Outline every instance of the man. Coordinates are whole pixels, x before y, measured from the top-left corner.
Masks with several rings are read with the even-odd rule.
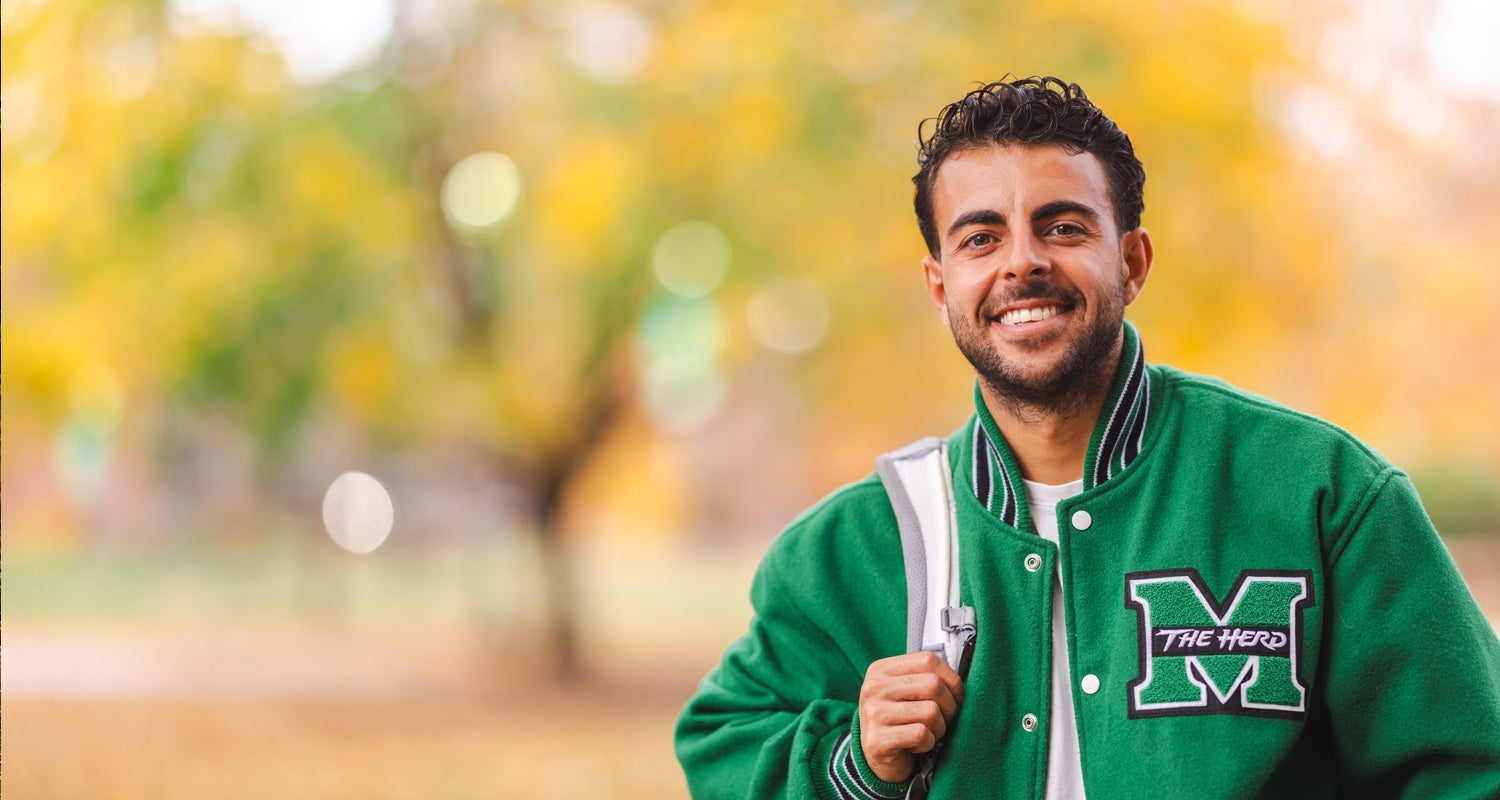
[[[751,590],[757,617],[684,709],[676,745],[694,797],[894,798],[904,796],[922,755],[942,742],[931,797],[1500,797],[1500,646],[1430,524],[1407,477],[1344,431],[1210,379],[1145,362],[1141,340],[1122,314],[1141,292],[1154,259],[1151,238],[1140,225],[1144,172],[1127,137],[1074,86],[1044,77],[989,84],[943,110],[920,149],[915,206],[930,255],[922,261],[928,296],[977,374],[976,415],[948,440],[960,541],[961,601],[975,609],[979,636],[967,680],[931,653],[906,654],[906,594],[900,535],[887,493],[873,476],[839,490],[802,515],[768,550]]]

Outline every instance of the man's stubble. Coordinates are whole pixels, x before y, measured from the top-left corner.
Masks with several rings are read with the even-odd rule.
[[[1112,357],[1121,337],[1125,304],[1123,279],[1100,295],[1101,302],[1085,328],[1072,335],[1061,357],[1046,372],[1032,376],[1004,357],[987,334],[989,325],[998,324],[998,309],[1021,300],[1039,299],[1052,300],[1072,307],[1072,314],[1088,310],[1082,294],[1073,289],[1064,289],[1039,281],[1002,296],[988,298],[981,304],[976,321],[950,306],[949,315],[956,344],[975,369],[989,395],[999,400],[1012,415],[1024,420],[1072,416],[1107,392],[1117,365]]]

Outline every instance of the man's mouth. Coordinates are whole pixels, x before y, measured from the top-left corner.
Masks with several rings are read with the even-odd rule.
[[[1000,314],[999,323],[1006,325],[1015,325],[1038,322],[1052,317],[1063,312],[1064,308],[1056,305],[1050,305],[1028,308],[1014,309]]]

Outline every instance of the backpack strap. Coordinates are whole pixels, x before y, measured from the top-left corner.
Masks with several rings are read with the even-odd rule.
[[[957,523],[946,440],[930,436],[878,458],[876,468],[889,496],[901,534],[908,589],[908,652],[927,650],[939,653],[965,679],[976,639],[976,615],[973,607],[960,606]],[[938,756],[947,740],[940,740],[935,748],[918,759],[918,769],[907,789],[906,800],[925,800],[929,795]]]
[[[965,640],[975,633],[974,609],[959,605],[959,565],[956,515],[946,440],[929,436],[878,458],[875,466],[889,496],[901,534],[908,589],[907,653],[928,650],[940,653],[956,669],[960,666]]]

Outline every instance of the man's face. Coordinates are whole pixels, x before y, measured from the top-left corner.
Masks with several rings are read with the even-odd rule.
[[[953,154],[939,168],[933,191],[933,213],[940,244],[938,258],[923,259],[928,294],[962,351],[988,386],[1002,398],[1035,406],[1064,403],[1092,377],[1112,375],[1121,340],[1124,308],[1138,296],[1150,266],[1153,251],[1145,229],[1117,233],[1106,173],[1093,154],[1070,154],[1058,146],[992,146]]]

